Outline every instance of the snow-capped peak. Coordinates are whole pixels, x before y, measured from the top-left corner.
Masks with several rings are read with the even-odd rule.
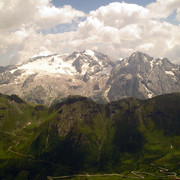
[[[26,97],[26,100],[33,102],[49,104],[56,98],[62,98],[73,94],[86,96],[94,98],[98,100],[102,98],[111,101],[117,100],[124,97],[151,98],[154,96],[171,92],[180,92],[180,67],[171,63],[167,58],[159,59],[154,58],[144,53],[138,52],[133,53],[131,56],[116,62],[112,62],[108,57],[108,56],[98,52],[90,50],[86,50],[84,51],[77,51],[67,55],[54,55],[42,56],[33,58],[28,61],[14,67],[8,68],[0,74],[0,88],[2,93],[17,94],[22,97]]]
[[[64,61],[63,57],[62,57],[59,55],[56,55],[52,56],[38,57],[34,59],[34,58],[26,63],[25,63],[17,68],[20,70],[25,70],[27,74],[40,73],[53,73],[65,74],[72,75],[76,73],[76,71],[75,69],[70,62],[68,62]]]
[[[69,76],[76,75],[85,75],[87,72],[91,74],[95,74],[101,71],[105,68],[111,65],[107,56],[100,53],[98,53],[92,50],[86,50],[78,52],[76,51],[69,55],[59,55],[57,54],[45,56],[34,57],[30,59],[26,62],[22,64],[17,66],[17,69],[22,71],[25,73],[22,73],[28,75],[35,74],[58,74],[71,75]]]
[[[93,57],[94,55],[95,57],[95,52],[92,50],[85,50],[84,53],[85,54]]]

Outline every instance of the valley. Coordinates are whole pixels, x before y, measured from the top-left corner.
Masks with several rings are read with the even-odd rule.
[[[0,162],[0,179],[60,179],[65,178],[76,179],[80,178],[97,179],[105,179],[109,177],[116,179],[120,178],[125,179],[153,178],[170,179],[178,179],[180,172],[180,136],[179,131],[180,123],[179,119],[180,115],[180,93],[174,93],[155,97],[148,100],[142,100],[134,98],[128,98],[106,104],[98,104],[88,98],[80,96],[69,96],[64,102],[60,102],[48,107],[27,102],[15,95],[11,96],[0,94],[0,112],[1,116],[0,127]]]

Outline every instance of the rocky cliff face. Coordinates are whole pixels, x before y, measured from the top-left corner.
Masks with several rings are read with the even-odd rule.
[[[180,92],[180,66],[173,64],[166,58],[162,59],[155,59],[146,54],[139,52],[137,52],[132,54],[129,58],[124,59],[117,64],[113,69],[111,73],[110,77],[107,83],[110,87],[108,94],[108,99],[112,101],[113,100],[117,100],[122,98],[131,96],[133,97],[137,97],[142,99],[151,98],[158,95],[174,92]]]
[[[173,64],[167,59],[155,59],[146,54],[139,52],[135,52],[128,58],[122,60],[115,63],[111,61],[109,57],[103,54],[90,50],[86,50],[81,52],[74,52],[69,55],[56,55],[44,56],[33,58],[26,62],[18,66],[0,67],[0,92],[7,94],[17,94],[29,101],[32,102],[50,105],[57,100],[61,100],[69,95],[80,95],[89,97],[97,101],[103,102],[117,100],[129,96],[143,99],[152,97],[158,95],[173,92],[180,92],[180,66]]]

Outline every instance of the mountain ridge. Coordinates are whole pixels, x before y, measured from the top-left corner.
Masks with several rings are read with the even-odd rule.
[[[37,57],[31,59],[23,64],[16,66],[1,68],[0,77],[0,92],[11,95],[12,94],[16,94],[30,102],[39,103],[49,105],[55,101],[60,100],[69,95],[80,95],[89,97],[98,102],[108,102],[128,97],[135,97],[143,99],[151,98],[158,95],[174,92],[180,92],[180,66],[172,63],[166,58],[162,59],[156,59],[142,52],[135,52],[130,57],[114,62],[106,55],[90,50],[83,50],[85,51],[74,52],[68,55],[53,55]]]

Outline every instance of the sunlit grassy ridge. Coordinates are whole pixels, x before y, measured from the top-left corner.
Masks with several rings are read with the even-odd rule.
[[[75,174],[117,173],[125,176],[126,178],[132,176],[132,171],[152,173],[156,175],[163,174],[159,172],[159,169],[151,165],[155,163],[167,168],[172,172],[180,173],[180,93],[174,93],[157,97],[144,101],[133,98],[129,98],[107,104],[98,104],[85,97],[73,96],[69,97],[63,102],[55,104],[49,108],[42,105],[34,105],[24,101],[15,95],[9,96],[0,94],[0,170],[0,179],[13,179],[17,178],[26,179],[45,179],[49,176],[57,176]],[[91,177],[91,179],[96,179],[96,177]]]

